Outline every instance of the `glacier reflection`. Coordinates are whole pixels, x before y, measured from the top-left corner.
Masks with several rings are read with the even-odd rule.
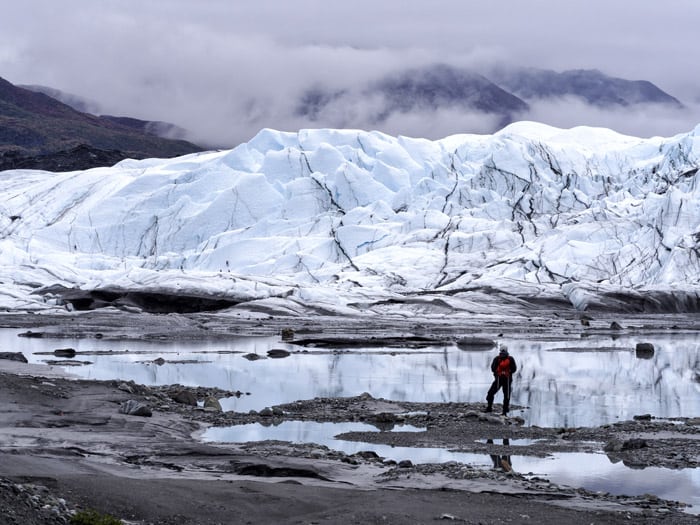
[[[293,353],[289,358],[248,361],[241,354],[256,353],[263,357],[270,348],[286,348],[294,352],[303,349],[281,343],[277,337],[239,337],[230,341],[170,342],[109,341],[89,339],[38,339],[17,337],[18,330],[2,329],[0,333],[0,348],[6,351],[22,351],[31,362],[40,363],[53,358],[36,352],[50,352],[57,348],[72,347],[78,352],[115,351],[115,355],[79,355],[78,360],[91,361],[90,365],[65,368],[69,373],[92,379],[122,379],[150,385],[175,383],[216,387],[251,393],[247,396],[223,400],[224,410],[247,411],[296,400],[318,397],[353,396],[368,392],[376,397],[417,402],[483,402],[491,379],[488,369],[495,352],[468,352],[449,346],[391,354],[385,349],[357,349],[352,351]],[[524,416],[527,425],[552,426],[584,426],[605,424],[645,413],[658,417],[697,417],[700,413],[700,339],[694,333],[646,337],[655,347],[654,355],[647,359],[637,359],[634,348],[638,338],[629,337],[558,341],[503,340],[518,361],[520,369],[514,381],[512,404],[528,407],[512,413]],[[167,362],[160,366],[149,362],[162,356]],[[184,364],[169,361],[196,360],[202,364]]]

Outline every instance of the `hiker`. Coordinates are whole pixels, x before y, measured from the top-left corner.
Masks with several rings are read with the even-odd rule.
[[[491,364],[491,369],[494,376],[494,380],[487,394],[487,405],[486,412],[492,412],[494,396],[501,387],[503,390],[503,415],[507,415],[509,408],[509,404],[511,392],[512,378],[517,369],[516,363],[513,357],[509,355],[507,348],[503,345],[500,350],[499,355],[494,358]]]

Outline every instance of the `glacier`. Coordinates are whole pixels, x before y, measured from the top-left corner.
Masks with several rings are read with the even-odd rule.
[[[700,188],[700,128],[672,137],[637,138],[600,128],[560,129],[533,122],[517,122],[492,135],[459,134],[436,140],[391,136],[375,131],[317,129],[284,132],[266,129],[234,149],[193,154],[172,159],[126,160],[112,167],[60,173],[25,170],[0,171],[0,308],[9,311],[46,311],[105,306],[144,307],[139,294],[197,300],[201,308],[234,308],[294,315],[305,312],[328,312],[344,315],[381,314],[401,308],[421,312],[480,312],[492,304],[555,304],[578,311],[600,308],[609,310],[681,312],[700,310]]]

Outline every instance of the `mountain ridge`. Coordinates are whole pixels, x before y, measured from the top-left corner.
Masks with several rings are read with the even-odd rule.
[[[534,102],[572,97],[592,106],[603,109],[627,108],[647,104],[660,104],[676,110],[684,107],[680,101],[648,81],[633,81],[607,75],[598,70],[570,70],[561,72],[534,68],[486,68],[482,71],[443,64],[432,64],[423,67],[406,69],[384,75],[358,87],[338,87],[331,89],[316,85],[306,90],[296,103],[296,114],[307,117],[313,122],[327,122],[339,114],[354,113],[351,108],[366,108],[368,100],[379,101],[369,106],[369,118],[379,125],[394,116],[419,111],[447,110],[472,112],[495,117],[493,132],[523,117]],[[462,117],[466,131],[471,131],[469,118]],[[457,112],[454,118],[460,118]]]
[[[100,117],[79,112],[67,105],[44,94],[17,87],[0,77],[0,154],[4,153],[0,159],[0,170],[15,168],[19,159],[24,164],[40,168],[52,163],[50,156],[54,154],[65,157],[65,153],[79,147],[92,149],[96,155],[76,159],[75,165],[68,165],[66,169],[83,169],[101,164],[90,159],[108,158],[105,152],[119,152],[120,160],[126,158],[171,157],[202,150],[201,147],[182,140],[169,140],[135,128],[132,122],[125,122],[113,117]]]

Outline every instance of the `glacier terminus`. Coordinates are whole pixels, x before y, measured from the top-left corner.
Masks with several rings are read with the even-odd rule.
[[[390,312],[393,306],[469,313],[483,310],[490,300],[519,305],[546,301],[580,311],[597,308],[627,311],[687,312],[700,309],[700,187],[700,128],[673,137],[636,138],[601,128],[580,127],[564,130],[532,122],[517,122],[492,135],[455,135],[434,141],[365,131],[320,129],[285,132],[263,129],[251,140],[231,150],[198,153],[172,159],[125,160],[112,167],[60,173],[15,169],[0,174],[0,309],[39,311],[110,306],[149,309],[139,294],[150,293],[189,299],[203,309],[228,307],[291,314],[318,311],[355,314]]]

